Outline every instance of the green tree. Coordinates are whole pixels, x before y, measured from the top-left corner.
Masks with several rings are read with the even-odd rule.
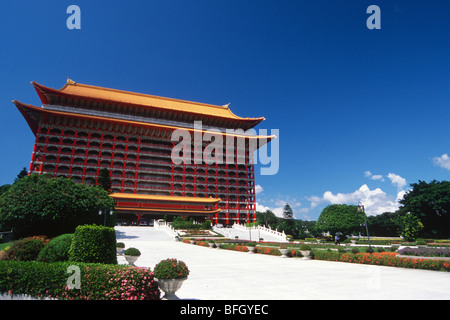
[[[28,173],[25,167],[23,167],[23,168],[19,173],[15,179],[14,182],[16,182],[22,178],[28,175]]]
[[[36,235],[40,234],[54,236],[65,233],[73,233],[79,224],[103,224],[103,218],[98,215],[99,208],[114,208],[114,202],[107,192],[100,187],[90,186],[81,183],[77,183],[70,179],[59,177],[54,179],[49,175],[40,175],[32,174],[18,180],[4,193],[0,197],[0,223],[7,229],[13,229],[17,236]],[[114,217],[108,217],[107,225],[114,225]]]
[[[434,180],[429,183],[419,180],[419,182],[411,184],[412,189],[406,193],[402,200],[399,201],[401,205],[398,212],[402,217],[409,212],[420,220],[423,225],[423,228],[419,235],[422,237],[437,238],[446,238],[450,237],[450,228],[448,227],[450,224],[450,181],[438,181]]]
[[[418,217],[410,213],[407,213],[399,217],[399,226],[400,224],[399,230],[399,234],[407,241],[415,241],[417,237],[421,231],[424,227]]]
[[[292,219],[294,218],[294,214],[292,209],[288,203],[286,203],[285,207],[284,205],[283,214],[283,218],[286,219]]]
[[[276,227],[277,230],[281,232],[284,231],[285,234],[293,236],[295,238],[299,237],[298,236],[298,229],[296,228],[296,224],[294,219],[290,219],[278,218],[279,222]]]
[[[10,184],[7,184],[0,186],[0,196],[8,190],[11,186]]]
[[[370,227],[370,234],[381,237],[385,236],[389,237],[390,236],[396,236],[398,233],[399,226],[397,217],[398,213],[386,212],[379,215],[371,216],[367,217],[368,224]]]
[[[269,210],[264,211],[266,212],[256,212],[257,222],[259,225],[263,225],[267,227],[269,227],[269,225],[272,229],[276,229],[275,228],[278,223],[278,219],[275,214],[271,211]]]
[[[112,183],[110,176],[110,170],[106,168],[102,168],[99,172],[98,181],[98,185],[100,186],[109,193],[112,193],[111,189]]]
[[[325,232],[328,231],[332,234],[337,232],[341,232],[345,234],[352,234],[357,233],[360,229],[360,224],[364,224],[364,216],[362,212],[358,212],[356,205],[337,204],[333,204],[328,206],[324,208],[319,217],[317,222],[316,227],[320,229],[323,226]]]

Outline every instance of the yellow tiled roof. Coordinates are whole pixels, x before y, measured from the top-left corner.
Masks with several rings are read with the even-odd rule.
[[[228,105],[221,106],[162,97],[151,95],[132,92],[89,85],[77,83],[69,79],[66,84],[59,90],[49,88],[32,81],[33,86],[46,91],[52,91],[56,93],[61,93],[93,99],[99,99],[127,104],[144,106],[176,111],[199,114],[237,120],[244,121],[262,121],[265,117],[255,118],[243,118],[236,115],[229,109]]]
[[[25,104],[16,100],[12,101],[24,116],[28,123],[34,134],[37,127],[33,120],[25,111],[26,110],[37,112],[41,112],[49,114],[59,115],[66,116],[73,116],[73,114],[67,112],[57,111],[50,110],[28,104]],[[142,122],[127,120],[123,120],[111,118],[102,117],[98,116],[90,116],[81,114],[77,114],[76,116],[80,118],[89,119],[93,119],[114,121],[134,124],[153,127],[157,126],[161,128],[171,130],[178,129],[178,127],[171,126],[167,125],[158,125]],[[275,138],[275,135],[266,136],[252,135],[244,136],[249,139],[263,139],[266,143]],[[224,135],[235,136],[243,136],[241,135],[224,133]],[[193,131],[199,131],[203,132],[205,130],[187,129]]]
[[[193,197],[173,196],[151,195],[138,194],[118,193],[112,193],[110,196],[115,199],[151,200],[160,201],[173,201],[177,202],[208,203],[216,203],[222,200],[219,198],[215,198]]]

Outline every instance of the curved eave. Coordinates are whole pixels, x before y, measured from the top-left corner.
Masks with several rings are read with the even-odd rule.
[[[186,202],[193,203],[214,204],[219,202],[222,200],[219,198],[209,198],[193,197],[171,196],[154,195],[136,194],[117,193],[113,193],[109,195],[114,199],[121,200],[125,199],[130,200],[142,200],[159,201],[163,201]]]
[[[213,214],[220,213],[222,209],[207,210],[201,211],[203,210],[182,210],[163,208],[154,208],[156,209],[151,208],[131,207],[123,207],[117,206],[116,205],[115,210],[132,211],[136,211],[157,212],[169,212],[181,214],[185,213],[188,214]]]
[[[264,117],[254,118],[244,118],[236,115],[226,106],[220,106],[162,97],[112,89],[76,83],[68,79],[66,84],[60,89],[55,89],[44,86],[33,81],[31,83],[35,88],[43,104],[51,104],[47,96],[50,94],[81,99],[93,100],[116,104],[127,104],[142,108],[149,108],[162,111],[174,111],[192,115],[218,118],[243,124],[239,127],[251,128],[255,126],[265,119]],[[209,112],[203,112],[199,110],[191,110],[196,108],[201,109],[209,109]],[[167,104],[167,106],[157,106],[155,103],[159,102],[163,104]]]
[[[16,100],[11,101],[16,107],[25,119],[27,123],[32,131],[34,135],[36,135],[38,127],[39,124],[37,120],[33,119],[33,118],[30,113],[30,109],[35,111],[36,112],[40,112],[40,110],[36,110],[32,108],[34,106],[30,105],[27,105]]]
[[[26,120],[35,135],[37,131],[37,123],[27,114],[31,111],[61,116],[75,117],[87,120],[95,120],[113,122],[126,125],[129,124],[133,125],[144,126],[154,128],[161,128],[170,131],[180,129],[180,127],[171,126],[167,125],[153,124],[144,122],[133,121],[129,120],[123,120],[112,118],[79,114],[43,109],[43,108],[25,104],[15,100],[13,101],[24,116]],[[269,136],[246,136],[224,133],[220,133],[224,136],[243,137],[250,139],[257,139],[262,141],[264,143],[259,145],[259,147],[277,137],[273,135]],[[204,133],[208,130],[200,130],[188,128],[181,128],[193,133],[198,132]]]

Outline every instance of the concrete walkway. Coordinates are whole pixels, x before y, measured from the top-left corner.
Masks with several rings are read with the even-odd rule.
[[[411,300],[445,300],[450,299],[450,273],[433,271],[323,261],[281,257],[207,248],[173,241],[172,237],[163,231],[156,230],[151,227],[121,227],[116,227],[117,241],[124,242],[127,248],[132,247],[138,248],[142,254],[135,265],[152,268],[160,261],[167,258],[176,258],[185,262],[190,270],[189,278],[177,293],[180,299],[220,300],[274,300],[331,299],[376,300],[380,299]],[[119,264],[126,264],[124,257],[118,257]]]

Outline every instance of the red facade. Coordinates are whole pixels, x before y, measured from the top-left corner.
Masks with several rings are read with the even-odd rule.
[[[112,196],[115,200],[115,209],[119,219],[137,222],[144,220],[161,218],[168,215],[192,217],[200,222],[210,218],[213,223],[231,224],[255,221],[255,178],[251,147],[255,141],[257,147],[268,142],[272,137],[228,134],[225,129],[239,129],[248,130],[264,119],[239,118],[228,110],[228,106],[214,106],[78,84],[70,81],[62,89],[56,90],[33,83],[43,105],[38,107],[13,101],[27,121],[36,138],[29,171],[38,174],[49,173],[56,177],[61,176],[70,178],[83,183],[98,184],[99,171],[103,168],[109,169],[112,185]],[[201,155],[211,142],[198,140],[207,130],[196,130],[192,125],[194,121],[200,121],[204,128],[215,128],[223,138],[223,151],[215,150],[215,156],[229,161],[223,163],[217,161],[207,164]],[[172,160],[172,151],[179,141],[172,141],[172,132],[181,128],[191,136],[189,153],[190,163],[175,164]],[[243,150],[234,150],[225,157],[226,141],[238,144],[238,140],[246,146]]]

